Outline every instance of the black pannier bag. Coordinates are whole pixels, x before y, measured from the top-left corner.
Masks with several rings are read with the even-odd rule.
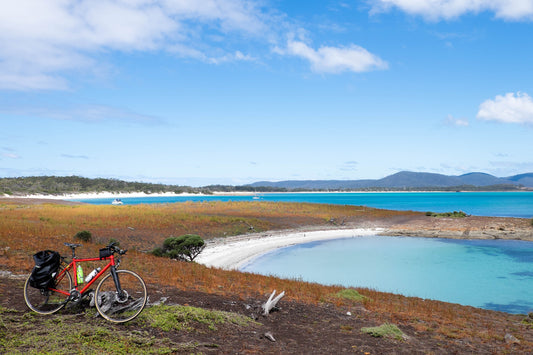
[[[112,255],[113,254],[112,250],[108,247],[107,247],[99,250],[99,256],[101,260],[106,258]]]
[[[45,251],[40,251],[33,255],[35,265],[32,271],[29,281],[30,286],[40,289],[45,289],[48,287],[53,285],[53,278],[58,271],[61,259],[59,253],[55,251],[47,250],[43,250]]]

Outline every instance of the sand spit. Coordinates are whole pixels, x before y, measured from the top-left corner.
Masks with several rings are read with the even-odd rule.
[[[255,258],[275,249],[309,242],[320,241],[363,236],[376,235],[383,231],[379,228],[360,228],[358,229],[313,230],[303,231],[290,231],[270,232],[253,234],[209,240],[206,243],[206,247],[202,252],[195,260],[197,262],[207,266],[225,269],[238,269]]]

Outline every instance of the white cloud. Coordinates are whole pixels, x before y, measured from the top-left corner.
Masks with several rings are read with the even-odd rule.
[[[84,155],[77,155],[65,154],[61,154],[61,158],[62,157],[70,159],[81,159],[88,160],[89,158],[88,156]]]
[[[515,21],[529,20],[533,20],[533,0],[367,0],[372,8],[370,13],[376,13],[388,11],[395,7],[411,15],[421,16],[429,20],[435,21],[443,19],[447,20],[456,18],[469,13],[493,12],[496,18]]]
[[[18,159],[21,157],[17,154],[13,153],[2,153],[1,156],[12,159]]]
[[[469,126],[469,124],[468,119],[462,118],[456,118],[451,115],[448,115],[445,121],[445,124],[455,126],[459,126],[464,127]]]
[[[162,125],[166,124],[165,120],[155,116],[145,115],[126,109],[103,105],[86,105],[71,107],[66,102],[64,107],[58,108],[42,106],[33,106],[29,104],[22,106],[11,107],[3,105],[0,109],[0,114],[4,114],[22,116],[30,116],[46,118],[55,120],[74,121],[90,123],[96,123],[106,121],[124,122],[148,125]]]
[[[289,39],[287,43],[287,48],[283,50],[276,47],[275,51],[280,54],[286,54],[300,57],[309,61],[311,65],[312,70],[319,73],[338,73],[347,71],[358,72],[363,72],[380,69],[388,69],[388,64],[377,56],[369,52],[365,49],[359,46],[353,44],[348,47],[335,47],[323,46],[315,50],[302,41]]]
[[[477,119],[498,121],[506,123],[510,123],[533,124],[533,100],[528,94],[518,92],[516,93],[508,93],[503,96],[497,95],[494,100],[489,99],[480,104]]]
[[[91,0],[19,0],[0,3],[0,89],[30,90],[37,89],[68,89],[68,81],[65,77],[67,71],[91,68],[97,66],[95,56],[107,51],[146,51],[162,49],[172,51],[174,45],[183,56],[202,57],[202,53],[222,44],[211,42],[202,36],[203,32],[218,33],[223,37],[230,31],[259,36],[265,32],[264,14],[251,2],[242,0]],[[233,58],[240,60],[247,58],[239,52]]]
[[[356,161],[346,161],[341,165],[340,170],[345,171],[356,171],[359,163]]]

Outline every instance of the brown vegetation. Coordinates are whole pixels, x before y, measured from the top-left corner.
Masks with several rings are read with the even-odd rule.
[[[524,317],[434,301],[412,298],[365,289],[357,289],[365,298],[361,303],[334,296],[343,288],[338,286],[326,286],[294,280],[287,280],[246,273],[208,268],[200,264],[178,262],[156,257],[145,252],[161,244],[166,238],[191,233],[197,234],[206,239],[263,231],[311,226],[325,228],[333,226],[386,227],[416,234],[412,226],[429,229],[442,221],[421,213],[390,211],[354,206],[259,202],[217,202],[124,206],[69,205],[59,204],[30,204],[12,200],[0,200],[0,269],[17,274],[28,274],[32,266],[31,254],[41,249],[56,249],[66,256],[68,251],[62,242],[70,242],[77,231],[88,230],[93,234],[93,243],[86,243],[79,249],[79,256],[98,255],[98,250],[112,238],[120,241],[122,247],[130,249],[122,267],[137,271],[153,289],[195,292],[238,300],[261,299],[275,289],[285,291],[287,302],[296,302],[293,307],[303,307],[309,312],[329,304],[342,309],[357,310],[358,316],[367,321],[397,324],[431,343],[428,349],[440,343],[466,353],[482,348],[482,353],[524,353],[533,346],[532,326],[520,322]],[[440,224],[436,229],[453,232],[469,230],[492,230],[494,225],[505,225],[507,229],[520,230],[532,227],[525,220],[469,217]],[[510,332],[520,343],[507,343],[504,336]],[[399,349],[408,349],[413,343],[399,342]],[[290,329],[285,336],[290,337]]]

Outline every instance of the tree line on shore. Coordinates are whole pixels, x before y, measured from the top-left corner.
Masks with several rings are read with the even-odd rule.
[[[238,186],[226,185],[212,185],[201,187],[195,187],[152,183],[138,182],[130,182],[116,179],[96,178],[92,179],[78,176],[32,176],[30,177],[0,178],[0,195],[18,196],[33,195],[56,195],[86,193],[111,192],[116,193],[143,192],[148,194],[163,193],[183,193],[210,194],[216,192],[253,192],[257,193],[264,192],[290,192],[313,191],[328,191],[328,189],[316,189],[288,188],[268,186],[260,186],[242,185]],[[517,190],[517,186],[507,185],[477,186],[466,185],[447,187],[426,187],[422,188],[412,187],[401,188],[402,191],[494,191]],[[398,188],[374,188],[370,187],[358,189],[336,189],[336,191],[398,191]]]

